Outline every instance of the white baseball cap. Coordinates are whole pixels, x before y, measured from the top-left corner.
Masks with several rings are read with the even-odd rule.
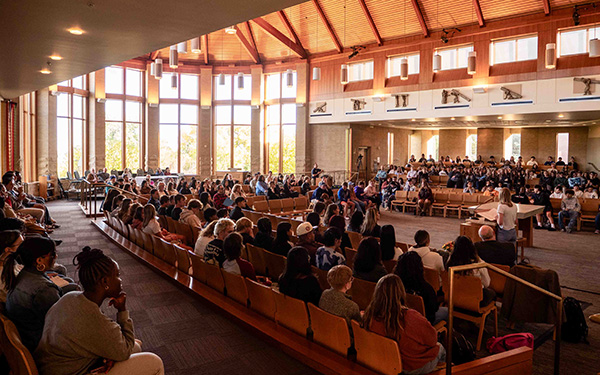
[[[312,225],[308,222],[304,222],[298,226],[296,230],[296,235],[299,236],[301,236],[310,233],[313,229]]]

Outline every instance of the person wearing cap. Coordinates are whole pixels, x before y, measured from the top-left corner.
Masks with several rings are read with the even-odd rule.
[[[311,265],[316,265],[316,253],[318,248],[322,246],[319,242],[315,241],[315,231],[310,222],[304,222],[298,226],[296,230],[296,234],[298,237],[298,241],[295,246],[301,246],[307,249],[311,258]]]

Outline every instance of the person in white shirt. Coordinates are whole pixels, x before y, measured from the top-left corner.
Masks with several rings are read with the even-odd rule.
[[[430,237],[428,232],[424,230],[420,230],[415,233],[414,239],[416,243],[415,247],[410,247],[408,251],[415,251],[421,257],[423,264],[425,268],[433,269],[439,272],[444,271],[443,259],[441,255],[434,251],[429,248],[430,241]]]
[[[583,194],[583,198],[586,199],[598,199],[598,195],[596,191],[591,187],[586,188],[586,189]]]
[[[530,160],[527,162],[527,166],[532,166],[536,165],[537,167],[538,163],[533,155]]]
[[[550,196],[550,198],[563,199],[564,195],[561,187],[556,187],[554,191]]]
[[[498,241],[503,242],[511,242],[515,243],[517,239],[516,227],[517,221],[517,209],[516,205],[512,203],[510,190],[508,188],[504,188],[500,191],[499,198],[499,202],[497,210],[497,223],[499,227],[497,237]]]
[[[583,198],[584,192],[580,189],[579,185],[575,185],[573,188],[574,194],[575,197],[579,199],[579,198]]]
[[[416,179],[418,176],[418,172],[419,171],[415,170],[414,166],[411,166],[411,168],[409,172],[407,174],[407,178],[408,180],[412,179]]]
[[[204,252],[208,243],[212,241],[215,237],[214,236],[214,229],[218,220],[215,220],[209,223],[204,230],[199,235],[194,247],[194,253],[202,258],[204,256]]]
[[[202,213],[203,204],[199,200],[195,199],[191,199],[188,203],[187,207],[182,210],[179,221],[182,223],[187,224],[191,226],[198,227],[202,227],[202,222],[201,224],[200,216]]]

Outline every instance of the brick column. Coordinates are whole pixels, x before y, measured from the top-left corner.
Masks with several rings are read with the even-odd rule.
[[[150,168],[154,170],[159,167],[159,116],[158,99],[159,81],[150,75],[150,69],[146,69],[146,86],[147,100],[145,104],[144,146],[143,148],[145,151],[143,157],[144,163],[144,170]],[[169,79],[163,76],[163,79]]]
[[[106,147],[105,132],[105,104],[103,98],[105,97],[104,90],[104,85],[105,75],[103,69],[89,74],[90,93],[88,101],[88,116],[89,130],[88,134],[89,154],[89,163],[88,167],[83,169],[90,169],[95,168],[97,171],[105,167],[105,151]],[[96,99],[100,99],[100,102]]]
[[[38,174],[48,174],[57,175],[57,100],[56,96],[51,94],[49,88],[45,88],[36,92],[37,101],[36,102],[36,131],[37,137],[36,141],[37,153],[37,166]],[[61,178],[66,176],[57,176]]]
[[[263,134],[261,130],[261,89],[260,91],[263,74],[263,69],[262,65],[255,65],[251,67],[252,81],[252,97],[251,102],[252,106],[251,113],[251,164],[251,172],[255,172],[259,171],[264,172],[263,167],[265,164],[265,159],[263,143],[261,141]]]
[[[309,119],[308,108],[309,86],[310,72],[308,63],[304,62],[296,64],[297,82],[297,88],[296,101],[297,105],[296,112],[296,174],[299,174],[310,169],[309,150],[308,146],[309,132]]]
[[[203,177],[213,175],[213,150],[212,146],[213,142],[212,121],[212,91],[213,75],[212,66],[204,66],[200,68],[200,102],[199,119],[197,153],[197,173]]]

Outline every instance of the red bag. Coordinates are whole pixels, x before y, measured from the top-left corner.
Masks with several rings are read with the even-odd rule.
[[[534,336],[530,333],[515,333],[496,338],[497,337],[493,337],[488,340],[486,346],[489,352],[493,354],[499,353],[525,346],[533,348],[534,344]]]

